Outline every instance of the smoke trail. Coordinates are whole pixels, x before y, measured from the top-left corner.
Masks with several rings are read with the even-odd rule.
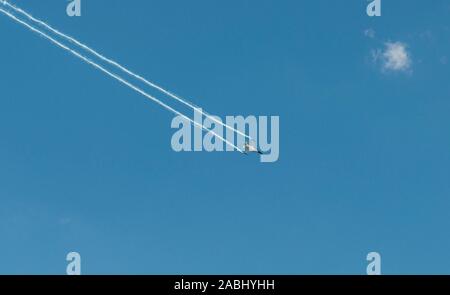
[[[23,21],[19,19],[10,13],[0,8],[0,11],[15,21],[23,25],[32,31],[38,34],[47,39],[54,44],[69,52],[92,66],[125,85],[144,96],[160,105],[166,109],[183,118],[188,121],[195,126],[199,127],[211,133],[218,138],[227,144],[231,146],[240,152],[244,153],[243,151],[232,143],[227,140],[213,131],[208,129],[201,124],[198,123],[179,112],[157,99],[147,93],[134,85],[102,67],[91,60],[85,57],[76,51],[59,42],[43,32],[37,29]]]
[[[146,84],[158,90],[183,104],[195,110],[200,108],[194,104],[151,82],[139,75],[131,71],[117,62],[110,59],[102,55],[88,46],[80,42],[74,38],[59,31],[55,29],[45,22],[41,20],[37,19],[30,14],[19,8],[9,3],[5,0],[0,0],[0,2],[8,6],[18,12],[24,15],[31,20],[46,28],[52,32],[79,46],[106,62],[110,64],[115,66],[126,73],[132,76]],[[240,131],[230,126],[215,118],[209,114],[205,111],[203,111],[206,117],[228,129],[233,131],[245,137],[246,138],[251,139],[251,137]]]

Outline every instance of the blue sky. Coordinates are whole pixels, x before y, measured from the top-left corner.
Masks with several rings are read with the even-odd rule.
[[[65,12],[67,1],[13,1],[17,5],[157,83],[187,98],[216,115],[280,115],[280,160],[274,164],[260,163],[256,157],[244,157],[237,153],[175,153],[170,147],[172,114],[1,15],[0,126],[0,274],[65,274],[67,252],[78,251],[81,255],[83,274],[365,274],[367,252],[381,253],[383,274],[450,274],[449,198],[450,194],[450,4],[447,0],[423,1],[383,1],[382,17],[368,18],[365,0],[206,1],[153,1],[83,0],[82,17],[70,19]],[[398,44],[397,51],[390,53],[388,44]]]

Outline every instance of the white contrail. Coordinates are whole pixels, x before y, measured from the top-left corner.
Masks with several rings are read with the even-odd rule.
[[[46,28],[52,32],[79,46],[106,62],[110,64],[115,66],[126,73],[132,76],[150,86],[158,90],[183,104],[195,110],[200,108],[194,104],[151,82],[139,75],[131,71],[117,62],[106,57],[96,51],[88,46],[80,42],[74,38],[59,31],[51,26],[47,23],[34,17],[30,14],[19,8],[9,3],[5,0],[0,0],[0,2],[4,4],[18,12],[24,15],[31,20]],[[212,116],[205,111],[202,111],[203,114],[210,119],[226,128],[235,132],[251,140],[251,137],[240,131],[226,124]]]
[[[56,45],[67,51],[99,70],[122,83],[132,89],[151,100],[177,115],[178,115],[187,120],[195,126],[199,127],[211,133],[218,138],[227,144],[231,146],[240,152],[244,153],[242,150],[232,143],[224,138],[213,131],[208,129],[201,124],[198,123],[157,99],[147,93],[146,92],[120,77],[110,72],[101,66],[97,64],[91,60],[85,57],[76,51],[59,42],[43,32],[37,29],[8,12],[0,8],[0,11],[17,22],[23,25],[32,31],[38,34],[47,39]]]

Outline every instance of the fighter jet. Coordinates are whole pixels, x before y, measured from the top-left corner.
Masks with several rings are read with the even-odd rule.
[[[244,148],[245,154],[252,153],[257,153],[261,155],[263,154],[256,146],[248,142],[246,144],[245,142]]]

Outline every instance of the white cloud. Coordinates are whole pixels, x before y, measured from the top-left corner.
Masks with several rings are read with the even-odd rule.
[[[364,32],[364,35],[367,37],[372,39],[376,37],[375,36],[376,33],[374,29],[368,28],[370,29],[366,29]]]
[[[410,53],[408,52],[407,45],[401,42],[387,42],[384,49],[382,50],[379,49],[375,51],[372,51],[372,58],[375,63],[381,63],[382,69],[383,71],[400,72],[407,72],[411,71],[412,61]]]

